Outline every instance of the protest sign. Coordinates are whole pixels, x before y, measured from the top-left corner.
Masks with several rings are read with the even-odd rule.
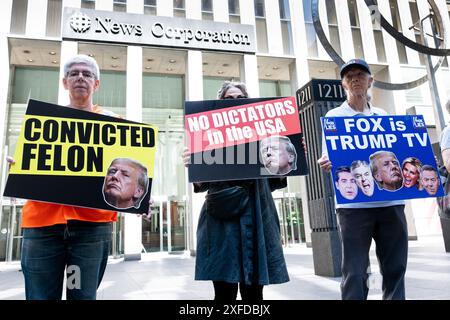
[[[185,118],[186,136],[188,140],[188,148],[191,153],[191,163],[189,167],[189,182],[261,178],[300,175],[306,175],[308,171],[302,140],[302,135],[298,113],[294,97],[278,98],[236,99],[197,101],[185,101]]]
[[[382,116],[360,117],[321,117],[328,156],[332,164],[332,173],[337,203],[350,203],[395,200],[443,196],[443,190],[437,171],[437,167],[424,119],[420,114],[412,116]]]
[[[146,213],[148,209],[153,174],[157,135],[157,128],[153,126],[129,121],[122,119],[33,100],[30,99],[14,155],[15,163],[11,166],[4,194],[6,196],[85,207],[136,213]]]

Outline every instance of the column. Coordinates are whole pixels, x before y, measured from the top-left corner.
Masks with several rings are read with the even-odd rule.
[[[223,22],[228,23],[229,21],[229,12],[228,3],[227,1],[219,0],[213,0],[213,17],[214,21],[219,22]]]
[[[10,80],[10,68],[9,49],[7,36],[10,29],[12,9],[12,4],[13,0],[8,0],[3,2],[2,3],[2,9],[0,12],[0,70],[4,71],[0,77],[0,119],[4,119],[0,122],[1,144],[1,152],[2,156],[0,160],[0,168],[3,168],[3,161],[7,155],[3,154],[5,143],[6,134],[7,116],[9,105],[8,100],[8,96]],[[2,214],[2,207],[0,207],[0,219]]]
[[[259,97],[260,93],[259,92],[259,81],[257,63],[257,59],[256,55],[248,54],[244,54],[243,59],[241,65],[241,81],[246,83],[247,88],[249,96],[253,98]]]
[[[295,59],[295,62],[291,64],[290,68],[291,78],[290,76],[291,82],[294,88],[293,92],[295,92],[309,81],[310,78],[306,47],[307,40],[306,39],[306,30],[304,22],[304,16],[302,2],[295,0],[291,0],[289,1],[291,16],[291,21],[293,36],[293,43]],[[311,247],[311,231],[310,224],[307,192],[306,185],[306,181],[304,176],[299,176],[301,177],[288,178],[288,185],[292,183],[292,180],[299,180],[299,189],[292,192],[299,192],[302,199],[302,209],[304,221],[305,236],[307,245]]]
[[[337,17],[339,37],[340,38],[341,56],[345,62],[355,57],[354,44],[352,35],[352,31],[349,14],[347,0],[335,0],[336,13]]]
[[[96,0],[95,3],[95,10],[113,11],[113,0]]]
[[[77,42],[71,41],[61,41],[60,67],[60,71],[58,93],[58,105],[68,105],[70,100],[68,93],[64,88],[62,82],[62,78],[65,76],[64,71],[64,63],[70,58],[78,53],[78,46]],[[81,6],[81,0],[63,0],[62,6],[63,11],[65,7],[80,8]]]
[[[143,51],[142,47],[134,46],[127,46],[127,53],[126,88],[126,119],[138,122],[142,122],[142,61]],[[142,218],[134,214],[130,214],[124,213],[124,260],[141,260],[142,244]],[[127,1],[127,13],[137,13],[143,14],[143,0]]]
[[[60,79],[58,91],[58,105],[68,105],[70,102],[69,95],[68,91],[64,88],[62,81],[65,75],[64,72],[64,65],[67,60],[72,57],[78,54],[78,43],[74,41],[62,41],[61,45],[60,66]]]
[[[319,1],[319,13],[320,19],[324,33],[329,41],[331,44],[331,42],[328,23],[327,10],[325,1]],[[318,54],[319,58],[327,60],[331,60],[328,54],[322,45],[318,37],[316,36],[317,37],[318,49]]]
[[[361,34],[362,41],[365,59],[369,64],[378,62],[376,47],[374,36],[372,23],[372,19],[369,8],[365,4],[364,0],[357,0],[357,10],[358,10]]]
[[[273,55],[284,55],[283,49],[282,34],[281,27],[280,14],[279,9],[278,0],[265,0],[265,4],[266,26],[267,30],[268,52]]]
[[[158,0],[156,1],[157,5],[157,14],[158,16],[162,16],[173,17],[173,1],[171,0],[170,1],[166,0]]]
[[[203,94],[202,51],[190,50],[187,52],[186,71],[186,100],[188,101],[203,100]],[[186,187],[187,193],[186,212],[188,231],[188,248],[193,256],[196,254],[196,245],[197,241],[196,234],[197,226],[201,208],[205,200],[206,193],[193,193],[193,184],[188,182],[188,174],[186,168]]]
[[[81,0],[63,0],[62,7],[64,10],[64,7],[81,8]]]
[[[196,19],[200,20],[202,19],[201,10],[201,0],[186,0],[185,2],[186,14],[186,18],[189,19]]]
[[[409,0],[397,0],[397,4],[399,11],[399,15],[401,23],[403,35],[407,37],[411,40],[415,42],[416,40],[415,36],[415,32],[413,29],[409,29],[416,21],[412,21],[411,13],[409,4]],[[420,61],[418,52],[406,46],[405,45],[408,62],[409,65],[415,65],[420,66]],[[449,15],[446,13],[447,17]]]
[[[144,0],[127,0],[126,5],[127,14],[128,13],[144,14]]]
[[[253,0],[239,0],[241,25],[242,24],[246,24],[255,25],[255,17],[254,4]]]
[[[448,86],[447,85],[450,81],[450,72],[442,72],[442,69],[439,69],[436,75],[437,77],[437,82],[439,90],[441,104],[443,108],[443,112],[445,121],[447,124],[450,120],[450,114],[446,111],[445,106],[446,103],[450,97],[446,90]],[[450,21],[447,9],[447,4],[443,1],[437,1],[436,4],[439,8],[439,10],[444,26],[445,30],[447,30],[446,34],[446,38],[447,48],[449,48],[450,38]]]
[[[26,35],[30,37],[34,37],[39,38],[46,36],[46,29],[47,7],[47,0],[36,0],[32,1],[28,1],[27,13],[26,28]],[[7,29],[9,30],[9,25]]]

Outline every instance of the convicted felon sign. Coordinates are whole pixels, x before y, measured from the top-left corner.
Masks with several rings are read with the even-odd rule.
[[[14,155],[15,163],[11,167],[4,195],[14,197],[86,207],[137,213],[147,212],[153,174],[157,135],[157,128],[153,126],[129,121],[122,119],[51,104],[30,99]]]

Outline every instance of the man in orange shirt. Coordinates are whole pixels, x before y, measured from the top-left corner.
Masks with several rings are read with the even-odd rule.
[[[88,299],[95,300],[97,289],[101,282],[106,266],[111,244],[112,222],[117,220],[117,212],[34,201],[30,200],[23,206],[23,217],[22,221],[23,235],[21,263],[25,281],[26,299],[51,300],[61,300],[65,270],[67,274],[67,286],[66,295],[67,299]],[[62,79],[64,87],[69,92],[70,104],[66,107],[113,116],[114,113],[104,110],[93,104],[93,94],[98,89],[100,82],[98,63],[91,57],[84,55],[77,55],[67,61],[64,66],[64,78]]]

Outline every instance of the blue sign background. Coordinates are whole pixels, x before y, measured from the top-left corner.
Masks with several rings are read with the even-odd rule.
[[[335,173],[340,166],[350,166],[354,160],[362,160],[370,163],[369,156],[377,151],[389,151],[395,154],[399,162],[400,169],[405,158],[414,157],[419,159],[422,165],[430,165],[437,170],[436,162],[425,123],[421,115],[408,116],[382,116],[360,117],[322,117],[321,120],[329,158],[332,164],[332,174],[337,203],[350,203],[423,198],[430,197],[443,196],[444,192],[440,181],[436,195],[430,196],[425,189],[420,190],[415,186],[408,188],[403,186],[395,191],[380,189],[375,182],[374,192],[372,196],[366,196],[359,187],[357,196],[351,200],[344,198],[336,188]]]

